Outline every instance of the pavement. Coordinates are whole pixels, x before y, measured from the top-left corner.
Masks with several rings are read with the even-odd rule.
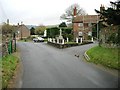
[[[74,47],[63,49],[59,49],[49,45],[45,43],[41,43],[23,42],[18,42],[17,45],[20,49],[21,54],[21,58],[23,65],[23,70],[22,83],[21,88],[114,88],[118,87],[118,78],[117,76],[110,73],[97,67],[92,64],[89,64],[83,61],[83,55],[85,51],[92,47],[96,45],[97,44],[92,44]],[[79,57],[76,57],[76,55],[79,55]]]

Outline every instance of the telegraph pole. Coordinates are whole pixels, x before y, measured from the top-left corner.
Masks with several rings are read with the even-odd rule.
[[[22,23],[24,22],[21,22],[21,29],[20,27],[21,31],[21,41],[22,39]]]
[[[97,17],[97,40],[99,40],[98,37],[99,32],[98,34],[99,31],[99,29],[98,22],[99,24],[98,18],[98,14]]]

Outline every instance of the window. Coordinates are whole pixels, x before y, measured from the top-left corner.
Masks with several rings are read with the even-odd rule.
[[[83,36],[83,32],[79,32],[79,36]]]
[[[83,23],[79,23],[79,26],[83,26]]]
[[[90,27],[93,25],[90,23],[87,25]]]
[[[88,33],[88,36],[92,36],[92,32],[90,30]]]

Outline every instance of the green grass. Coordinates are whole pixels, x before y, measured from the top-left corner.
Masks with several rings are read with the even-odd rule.
[[[94,47],[87,51],[87,53],[90,58],[90,62],[93,62],[97,64],[101,64],[108,67],[116,69],[120,69],[120,65],[118,64],[119,62],[118,58],[120,58],[120,56],[118,56],[118,49],[116,48],[106,48],[97,46],[95,47]]]
[[[65,42],[65,44],[78,44],[75,42]]]
[[[9,80],[12,79],[14,72],[18,63],[18,58],[16,56],[12,55],[8,55],[8,56],[2,58],[2,60],[0,60],[0,65],[2,65],[2,88],[6,88],[8,85]]]
[[[27,39],[21,39],[23,40],[19,40],[17,41],[24,42],[29,42],[33,40]]]

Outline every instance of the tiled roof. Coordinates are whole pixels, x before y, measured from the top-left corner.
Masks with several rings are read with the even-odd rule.
[[[99,19],[97,15],[79,15],[81,16],[77,16],[73,18],[73,23],[82,23],[80,22],[89,23],[97,23],[97,22]]]

